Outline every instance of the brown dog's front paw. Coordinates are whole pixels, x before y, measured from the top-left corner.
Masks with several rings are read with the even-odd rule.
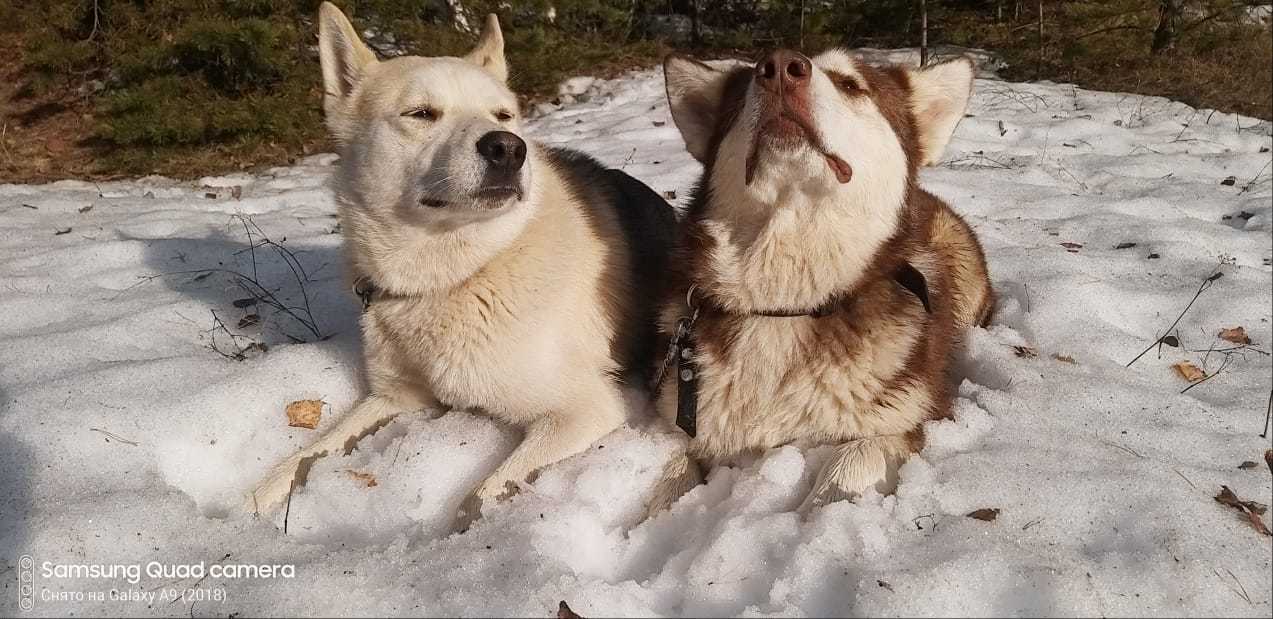
[[[467,496],[461,503],[457,511],[453,527],[453,531],[457,533],[464,533],[471,527],[472,523],[480,517],[483,501],[475,490]]]
[[[699,464],[686,455],[679,454],[666,464],[662,476],[655,486],[646,504],[646,511],[643,520],[646,520],[669,508],[682,496],[703,482],[702,470]]]

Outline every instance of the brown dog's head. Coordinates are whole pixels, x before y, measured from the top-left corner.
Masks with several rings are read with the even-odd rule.
[[[719,198],[775,207],[799,196],[853,203],[873,211],[899,209],[918,166],[937,163],[968,103],[973,77],[973,64],[964,58],[919,69],[871,66],[836,48],[811,58],[789,49],[764,54],[754,65],[721,70],[675,54],[665,61],[665,80],[671,112],[690,153],[707,167],[708,189]]]

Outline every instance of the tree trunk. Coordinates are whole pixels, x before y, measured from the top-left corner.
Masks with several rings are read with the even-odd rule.
[[[691,31],[692,43],[695,48],[701,47],[702,40],[702,36],[700,12],[699,0],[691,0]]]
[[[1044,15],[1043,0],[1037,0],[1037,11],[1038,15],[1037,24],[1037,48],[1036,71],[1035,80],[1041,79],[1043,59],[1044,59]]]
[[[928,66],[928,27],[927,0],[920,0],[921,14],[921,26],[920,67]]]
[[[1182,17],[1183,0],[1159,0],[1159,21],[1154,33],[1151,48],[1152,54],[1157,54],[1171,49],[1175,46]]]

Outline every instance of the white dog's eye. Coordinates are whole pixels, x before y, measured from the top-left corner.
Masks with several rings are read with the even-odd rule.
[[[435,121],[440,117],[440,113],[431,108],[425,107],[418,108],[415,108],[402,113],[401,116],[430,121]]]
[[[513,113],[507,110],[497,110],[494,115],[498,121],[503,122],[511,121],[514,117]]]

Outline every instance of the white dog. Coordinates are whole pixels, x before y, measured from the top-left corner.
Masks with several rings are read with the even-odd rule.
[[[320,53],[324,84],[326,121],[341,156],[334,182],[352,275],[365,307],[362,323],[369,394],[320,440],[279,464],[248,498],[248,509],[263,512],[280,504],[317,456],[350,450],[356,441],[401,413],[426,409],[471,409],[525,429],[524,441],[461,503],[456,525],[465,529],[485,505],[505,497],[539,468],[580,452],[621,424],[625,416],[619,377],[648,366],[655,312],[649,280],[663,270],[674,224],[672,208],[648,187],[577,152],[543,149],[519,136],[518,100],[508,88],[502,36],[496,16],[490,15],[476,48],[465,57],[402,57],[380,62],[337,7],[325,2],[320,9]]]

